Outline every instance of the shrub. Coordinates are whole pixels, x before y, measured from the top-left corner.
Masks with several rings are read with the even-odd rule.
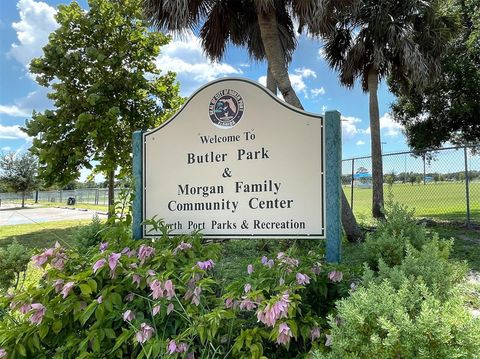
[[[379,221],[376,231],[367,235],[363,248],[363,254],[364,260],[372,268],[377,269],[379,258],[387,265],[392,266],[397,265],[401,263],[406,254],[407,248],[407,243],[410,243],[414,248],[419,249],[425,244],[428,238],[427,231],[423,225],[418,225],[414,217],[414,211],[407,208],[407,207],[395,202],[387,202],[386,221]]]
[[[42,358],[133,358],[182,357],[195,354],[197,358],[238,357],[259,358],[266,356],[273,358],[291,358],[323,345],[326,321],[322,313],[330,312],[333,306],[330,300],[347,294],[348,286],[342,272],[312,255],[308,261],[301,263],[289,253],[281,253],[271,258],[262,258],[246,267],[245,274],[224,291],[215,275],[215,266],[219,253],[219,244],[204,244],[199,234],[168,238],[167,229],[161,222],[152,222],[164,235],[152,241],[130,241],[130,229],[121,223],[111,224],[104,231],[101,249],[83,254],[56,246],[34,256],[32,261],[46,270],[40,283],[17,295],[0,299],[0,310],[6,314],[0,324],[0,348],[13,357]]]
[[[386,263],[380,260],[378,274],[367,268],[364,275],[363,284],[367,285],[373,281],[379,283],[384,280],[388,279],[395,289],[399,289],[402,284],[408,280],[413,281],[419,278],[423,281],[431,293],[439,299],[444,300],[448,297],[459,283],[463,281],[467,273],[468,269],[465,263],[450,261],[449,256],[453,245],[453,241],[443,241],[438,239],[438,235],[434,233],[434,238],[426,243],[419,251],[407,242],[407,253],[401,264],[390,268]]]
[[[14,240],[6,249],[0,248],[0,290],[7,291],[12,285],[16,289],[20,281],[22,272],[25,273],[28,263],[30,260],[30,254],[26,247]]]
[[[84,252],[91,248],[91,247],[99,245],[102,239],[102,230],[104,230],[105,225],[101,221],[96,213],[92,218],[92,222],[87,225],[79,227],[74,234],[74,239],[76,240],[78,248],[80,251]]]
[[[387,280],[364,288],[360,288],[348,298],[340,301],[338,305],[338,313],[336,317],[330,316],[329,322],[332,327],[331,334],[331,352],[316,351],[313,358],[378,358],[404,358],[427,359],[476,358],[480,356],[480,321],[474,318],[463,305],[458,296],[451,296],[443,302],[432,295],[425,284],[420,280],[403,282],[398,290]]]

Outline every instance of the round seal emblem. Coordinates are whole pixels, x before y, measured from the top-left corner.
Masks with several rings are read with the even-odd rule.
[[[224,129],[232,128],[239,122],[243,115],[244,111],[244,103],[243,99],[237,91],[230,89],[225,89],[218,92],[211,100],[209,104],[209,116],[212,122],[216,127]]]

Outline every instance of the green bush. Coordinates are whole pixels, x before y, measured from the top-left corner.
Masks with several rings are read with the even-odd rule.
[[[0,310],[4,315],[0,322],[0,348],[13,358],[176,358],[194,354],[196,358],[223,358],[227,356],[238,358],[291,358],[304,355],[313,348],[322,347],[327,327],[325,313],[331,312],[334,300],[348,294],[348,283],[344,274],[312,253],[307,260],[301,262],[288,252],[278,254],[269,258],[259,258],[244,269],[244,274],[224,289],[215,275],[215,266],[219,258],[220,248],[218,244],[204,243],[199,234],[169,238],[167,229],[161,222],[149,221],[164,234],[155,240],[131,241],[129,227],[121,223],[111,223],[103,232],[103,240],[108,239],[108,246],[81,254],[58,246],[49,248],[33,257],[33,262],[45,270],[41,282],[14,296],[0,298]]]
[[[390,267],[380,259],[378,274],[367,268],[366,268],[362,284],[367,285],[372,282],[380,283],[384,280],[388,279],[395,289],[399,289],[402,284],[407,280],[414,281],[418,278],[422,280],[433,295],[441,300],[445,300],[449,296],[459,283],[463,282],[468,270],[466,264],[449,260],[449,256],[453,245],[453,241],[443,241],[438,239],[438,235],[434,233],[434,238],[426,243],[419,251],[407,242],[406,256],[400,265]]]
[[[30,253],[27,248],[15,240],[5,249],[0,247],[0,291],[6,291],[12,286],[16,289],[21,280],[22,272],[25,273],[28,264],[30,260]]]
[[[92,222],[87,225],[79,227],[74,234],[74,238],[76,241],[78,248],[81,252],[85,252],[95,246],[99,245],[102,239],[102,231],[104,230],[105,226],[101,221],[96,213],[92,219]]]
[[[314,354],[314,358],[338,358],[393,359],[397,358],[414,359],[429,359],[476,358],[480,357],[480,321],[473,318],[467,308],[463,306],[459,296],[452,296],[442,302],[432,294],[421,280],[403,282],[398,290],[387,280],[360,288],[348,298],[340,301],[338,305],[338,316],[329,318],[329,322],[332,327],[330,336],[331,352],[318,350]]]
[[[414,248],[419,249],[425,244],[428,238],[427,231],[423,225],[418,225],[414,217],[414,211],[409,209],[401,204],[389,201],[391,202],[387,202],[386,221],[379,221],[376,231],[368,234],[363,245],[363,257],[365,262],[372,268],[377,269],[378,263],[380,259],[387,265],[392,266],[400,264],[405,256],[407,249],[407,244],[410,243]]]

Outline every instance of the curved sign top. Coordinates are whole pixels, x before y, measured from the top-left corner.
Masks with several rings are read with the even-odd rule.
[[[284,103],[265,88],[257,83],[243,79],[226,78],[209,83],[193,94],[177,114],[161,126],[143,134],[143,218],[163,218],[170,228],[172,236],[200,230],[206,238],[232,237],[241,238],[261,237],[266,238],[325,238],[324,120],[322,116],[302,111]],[[147,225],[143,233],[145,237],[155,235]]]

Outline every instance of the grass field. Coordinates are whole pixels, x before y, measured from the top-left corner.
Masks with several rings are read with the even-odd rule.
[[[437,182],[439,183],[415,184],[409,184],[396,183],[390,186],[386,185],[384,187],[385,199],[391,193],[395,201],[408,205],[409,208],[415,209],[416,216],[431,218],[439,220],[462,221],[466,221],[466,207],[465,182]],[[360,220],[364,219],[369,220],[371,211],[372,190],[354,187],[353,194],[353,210],[355,214]],[[472,182],[470,185],[470,201],[471,217],[472,221],[480,222],[480,182]],[[342,186],[349,202],[351,199],[351,186]]]
[[[45,248],[51,246],[57,241],[62,245],[66,247],[74,246],[73,234],[79,226],[87,224],[91,222],[90,220],[73,220],[69,221],[46,222],[30,224],[9,225],[0,227],[0,247],[5,247],[12,243],[15,240],[29,248]]]

